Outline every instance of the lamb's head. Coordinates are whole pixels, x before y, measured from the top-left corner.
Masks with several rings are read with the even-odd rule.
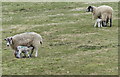
[[[6,45],[9,46],[13,44],[12,37],[8,37],[4,39],[6,41]]]
[[[16,50],[14,53],[14,54],[16,58],[20,58],[21,56],[20,57],[21,54],[19,50]]]
[[[88,6],[86,10],[86,12],[93,12],[93,7],[92,6]]]

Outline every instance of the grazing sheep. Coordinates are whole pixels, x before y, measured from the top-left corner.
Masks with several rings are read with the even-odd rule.
[[[32,50],[30,56],[31,57],[34,50],[35,48],[36,54],[35,52],[35,57],[37,57],[38,53],[38,48],[41,43],[42,45],[42,37],[38,34],[34,32],[27,32],[25,33],[18,34],[10,37],[8,37],[5,39],[7,42],[7,46],[11,46],[12,49],[16,51],[13,53],[16,53],[17,50],[17,47],[20,46],[28,46],[29,48],[29,46],[34,48]],[[19,56],[17,56],[17,54],[15,54],[16,59],[17,58],[19,58]]]
[[[17,50],[15,54],[18,56],[19,59],[21,57],[21,53],[24,53],[24,57],[26,57],[27,54],[28,59],[30,57],[29,53],[27,53],[33,49],[33,47],[21,46],[17,46]]]
[[[102,27],[102,19],[100,19],[98,18],[95,23],[94,27],[96,27],[97,24],[99,26],[97,27]]]
[[[97,7],[93,6],[89,6],[86,11],[88,12],[92,12],[93,13],[94,19],[100,18],[101,20],[102,18],[102,24],[103,26],[107,26],[107,24],[109,21],[110,19],[110,28],[112,25],[112,14],[113,10],[112,7],[104,5]]]

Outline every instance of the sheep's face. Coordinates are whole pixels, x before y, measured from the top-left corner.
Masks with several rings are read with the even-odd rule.
[[[8,37],[4,39],[7,43],[5,44],[8,46],[10,46],[12,43],[12,37]]]
[[[86,10],[86,12],[93,12],[93,7],[92,6],[88,6]]]

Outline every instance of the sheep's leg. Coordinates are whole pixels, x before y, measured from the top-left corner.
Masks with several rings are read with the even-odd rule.
[[[35,52],[35,57],[39,56],[38,55],[38,48],[35,48],[36,54]]]
[[[102,25],[105,27],[107,27],[108,18],[106,13],[103,13],[101,17],[102,21]]]
[[[107,23],[105,21],[105,25],[107,28]]]
[[[104,21],[102,21],[102,26],[105,27],[104,25]]]
[[[31,58],[34,50],[35,49],[32,49],[30,55]]]
[[[34,46],[32,46],[33,48],[31,51],[30,56],[31,58],[34,50]]]
[[[102,21],[102,24],[105,28],[107,25],[105,21]]]
[[[110,27],[112,27],[112,17],[110,20]]]
[[[106,22],[108,25],[109,19],[109,18],[107,18]]]
[[[14,51],[14,55],[16,58],[16,54],[17,50]]]

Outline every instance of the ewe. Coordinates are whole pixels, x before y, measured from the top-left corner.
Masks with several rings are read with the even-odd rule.
[[[18,46],[22,46],[33,47],[32,51],[31,52],[30,57],[31,57],[34,50],[36,51],[35,56],[36,58],[38,54],[38,48],[41,43],[42,45],[42,39],[41,35],[38,34],[34,32],[28,32],[19,34],[9,37],[8,36],[5,40],[7,41],[7,46],[11,46],[11,47],[15,52],[14,53],[16,58],[20,57],[18,55],[17,53],[16,55],[17,48]]]
[[[98,7],[92,6],[87,7],[87,11],[86,9],[87,12],[92,12],[94,17],[94,19],[98,19],[98,18],[103,20],[101,20],[102,22],[102,26],[105,26],[106,27],[108,22],[109,22],[110,19],[110,28],[112,25],[112,14],[113,10],[112,7],[104,5]]]

